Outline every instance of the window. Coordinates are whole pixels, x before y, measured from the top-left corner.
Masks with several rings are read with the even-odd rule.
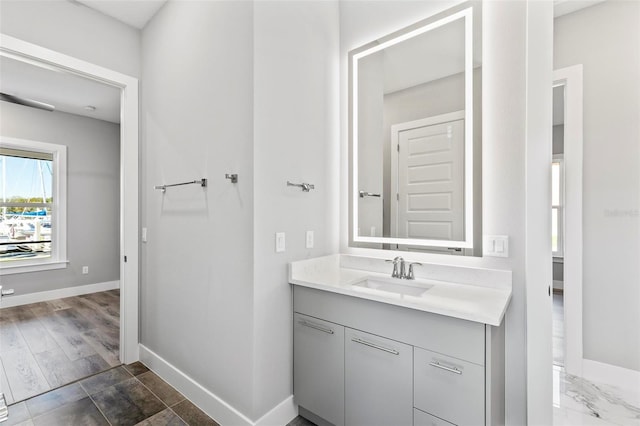
[[[552,168],[552,228],[552,255],[555,257],[563,257],[564,223],[564,168],[563,155],[553,155]]]
[[[0,275],[62,268],[66,267],[66,147],[61,145],[23,140],[4,138],[0,141]]]

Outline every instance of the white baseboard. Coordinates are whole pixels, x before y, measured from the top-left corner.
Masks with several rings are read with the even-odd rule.
[[[291,395],[255,422],[253,426],[285,426],[295,418],[298,414],[298,407],[293,400],[293,395]]]
[[[586,379],[593,382],[610,385],[622,389],[631,390],[637,392],[640,388],[640,371],[633,370],[583,358],[583,367],[582,376]]]
[[[27,294],[6,296],[2,297],[1,307],[4,308],[18,306],[69,297],[116,289],[120,288],[120,280],[113,281],[84,285],[64,288]]]
[[[140,344],[140,360],[148,367],[218,423],[223,425],[246,426],[284,426],[297,416],[297,407],[293,402],[293,396],[287,398],[255,422],[243,414],[219,397],[208,390],[144,345]]]

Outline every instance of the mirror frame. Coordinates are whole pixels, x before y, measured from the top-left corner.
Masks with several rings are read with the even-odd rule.
[[[467,249],[474,249],[474,143],[474,117],[480,117],[479,111],[474,111],[474,30],[473,26],[474,18],[481,11],[476,1],[465,2],[353,50],[349,51],[348,66],[349,136],[349,247],[364,247],[360,244],[395,244],[409,246]],[[445,25],[459,19],[464,19],[465,35],[464,69],[465,73],[465,108],[464,112],[465,126],[465,139],[464,158],[465,162],[464,191],[464,208],[465,228],[464,240],[448,240],[359,236],[358,231],[358,123],[357,116],[358,82],[356,77],[358,73],[358,60],[383,49]]]

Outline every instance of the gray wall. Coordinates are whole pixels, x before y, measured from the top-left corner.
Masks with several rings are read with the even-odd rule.
[[[583,210],[583,330],[584,358],[640,371],[640,261],[640,128],[640,1],[608,1],[555,20],[554,70],[580,63],[584,65]]]
[[[391,186],[384,181],[384,169],[390,155],[386,150],[390,149],[384,144],[385,138],[384,128],[382,124],[385,116],[384,109],[384,61],[383,52],[381,51],[360,59],[358,69],[358,140],[358,190],[374,193],[382,194],[382,198],[372,197],[358,198],[358,221],[359,235],[380,237],[389,235],[388,228],[383,235],[384,222],[388,222],[389,212],[383,210],[383,205],[388,204],[389,193],[384,194],[385,186]],[[371,233],[372,227],[375,227],[375,234]],[[364,247],[371,247],[370,243]]]
[[[67,256],[70,264],[64,269],[2,276],[3,287],[15,289],[16,295],[32,293],[82,285],[119,280],[120,153],[120,125],[60,112],[48,112],[0,101],[0,134],[4,136],[58,144],[67,146],[68,177],[67,184]],[[82,266],[89,266],[89,274],[81,275]]]
[[[140,31],[83,5],[69,1],[33,0],[1,0],[0,5],[0,27],[2,33],[99,65],[136,77],[140,75]]]
[[[552,152],[555,156],[555,154],[564,154],[564,125],[554,125],[552,132]],[[552,264],[553,275],[554,285],[554,289],[562,289],[563,287],[562,282],[564,278],[564,264],[560,262],[555,262],[555,260]]]
[[[552,154],[564,154],[564,125],[560,124],[561,125],[554,125],[552,132]]]

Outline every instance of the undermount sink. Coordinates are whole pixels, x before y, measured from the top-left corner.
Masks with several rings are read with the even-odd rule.
[[[369,278],[367,279],[352,285],[355,287],[366,288],[401,295],[419,297],[433,286],[424,284],[418,285],[411,285],[405,284],[406,281],[402,282],[398,279],[388,281],[374,278]]]

